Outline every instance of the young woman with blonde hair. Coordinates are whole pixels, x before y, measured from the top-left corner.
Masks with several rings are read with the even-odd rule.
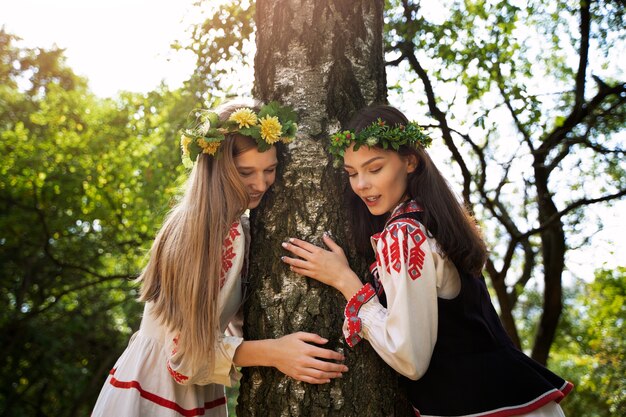
[[[316,334],[300,332],[277,339],[246,341],[241,337],[241,308],[244,296],[249,244],[249,229],[245,210],[256,208],[275,179],[277,161],[275,143],[292,141],[296,134],[295,113],[273,102],[260,108],[254,103],[231,103],[201,115],[197,126],[184,132],[181,141],[184,159],[193,165],[183,198],[169,213],[153,244],[147,266],[139,278],[142,284],[140,300],[146,303],[141,326],[111,371],[95,406],[92,416],[227,416],[224,385],[231,385],[239,379],[238,366],[272,366],[294,379],[314,384],[324,384],[346,372],[342,354],[310,344],[324,344],[328,341]]]

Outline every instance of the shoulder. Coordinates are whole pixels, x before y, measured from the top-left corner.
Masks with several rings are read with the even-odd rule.
[[[382,266],[389,273],[397,273],[406,272],[413,281],[421,276],[421,270],[424,264],[429,247],[429,244],[423,245],[428,240],[422,226],[417,220],[410,218],[405,218],[390,222],[381,233],[376,243],[376,260],[378,266]]]
[[[423,250],[433,253],[440,257],[445,258],[445,254],[437,241],[429,232],[425,225],[419,221],[413,218],[401,218],[389,223],[380,234],[379,238],[388,244],[383,244],[383,248],[387,248],[389,243],[401,243],[406,247],[423,247]]]
[[[383,240],[403,240],[409,238],[419,241],[426,240],[426,232],[425,227],[416,219],[407,217],[405,218],[400,218],[393,221],[386,225],[382,232],[373,236],[374,241]]]
[[[423,244],[429,240],[424,227],[420,222],[415,219],[409,218],[404,218],[391,221],[382,232],[372,237],[372,242],[375,246],[376,252],[389,253],[394,256],[410,253],[418,250],[421,254]]]

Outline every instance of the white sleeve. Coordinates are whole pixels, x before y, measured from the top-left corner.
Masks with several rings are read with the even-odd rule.
[[[167,368],[170,374],[175,381],[182,385],[196,384],[196,385],[219,384],[231,386],[238,381],[241,375],[233,363],[233,358],[236,350],[243,341],[242,337],[224,335],[219,337],[215,347],[215,363],[213,369],[211,370],[208,362],[200,364],[195,368],[192,368],[182,353],[177,351],[177,338],[171,339],[171,354],[168,359],[167,364]]]
[[[427,370],[437,338],[438,315],[437,306],[437,281],[436,270],[430,246],[419,223],[411,219],[404,219],[392,223],[382,232],[376,244],[377,270],[387,299],[387,308],[383,307],[376,296],[373,287],[368,283],[348,302],[345,313],[344,332],[348,343],[351,347],[363,337],[367,339],[382,359],[399,373],[413,380],[419,379]]]

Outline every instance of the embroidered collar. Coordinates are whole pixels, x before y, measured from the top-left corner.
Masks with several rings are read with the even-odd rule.
[[[413,200],[407,200],[398,204],[394,209],[385,224],[385,228],[381,231],[371,236],[372,242],[377,242],[387,226],[398,218],[408,213],[422,212],[423,208],[417,203]]]
[[[421,212],[423,211],[423,208],[417,203],[413,200],[407,200],[402,202],[395,207],[385,225],[386,226],[397,218],[408,213]]]

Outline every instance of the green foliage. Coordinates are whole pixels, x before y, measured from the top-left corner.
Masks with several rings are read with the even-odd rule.
[[[195,91],[198,97],[208,101],[215,95],[234,95],[231,91],[234,87],[240,87],[241,78],[246,72],[250,73],[252,69],[252,59],[254,52],[254,42],[253,33],[255,29],[254,17],[255,13],[255,2],[245,0],[241,2],[230,0],[218,2],[211,2],[207,0],[199,0],[196,9],[198,16],[197,22],[190,26],[188,33],[189,38],[177,41],[173,46],[176,50],[190,51],[196,58],[196,65],[193,75],[186,83],[185,88],[189,91]],[[243,93],[248,94],[249,90]]]
[[[88,91],[86,82],[65,66],[61,50],[20,49],[14,36],[0,30],[0,251],[0,354],[0,415],[50,415],[61,416],[88,415],[106,375],[138,324],[141,306],[135,302],[137,287],[132,280],[142,268],[146,252],[176,191],[182,170],[176,132],[195,103],[190,94],[163,90],[144,95],[126,93],[114,100],[99,100]]]
[[[596,272],[595,281],[586,284],[566,310],[564,320],[552,359],[553,368],[573,381],[576,385],[575,390],[563,405],[567,415],[577,415],[584,409],[586,416],[598,417],[626,415],[626,381],[623,376],[626,375],[626,340],[624,336],[626,329],[626,267],[619,267],[615,270],[601,270]]]
[[[626,267],[619,267],[614,270],[600,270],[596,272],[594,280],[590,282],[580,281],[565,290],[565,305],[552,351],[549,368],[573,383],[575,387],[571,394],[561,403],[566,415],[570,416],[583,415],[591,417],[604,417],[626,415],[626,381],[623,377],[626,373],[626,341],[623,335],[626,330]],[[516,316],[520,325],[520,336],[525,343],[524,348],[528,351],[541,312],[542,302],[542,294],[535,290],[527,290],[518,304]]]

